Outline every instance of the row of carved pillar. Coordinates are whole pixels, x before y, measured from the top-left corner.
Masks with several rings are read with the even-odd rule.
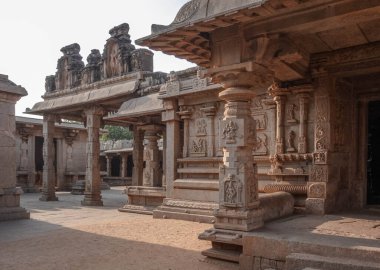
[[[83,205],[92,206],[98,206],[103,205],[100,188],[101,181],[100,174],[99,158],[100,152],[100,145],[99,136],[102,118],[104,114],[104,110],[102,108],[94,106],[85,110],[87,134],[86,155],[86,178],[85,196],[82,202]],[[42,201],[53,201],[58,200],[55,193],[55,189],[54,146],[54,135],[56,116],[46,114],[43,118],[43,135],[44,139],[43,150],[43,157],[44,161],[43,172],[43,184],[42,195],[40,199]]]

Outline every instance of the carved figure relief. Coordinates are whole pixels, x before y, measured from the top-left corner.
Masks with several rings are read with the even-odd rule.
[[[226,126],[224,127],[223,132],[223,139],[225,139],[227,144],[232,144],[236,143],[236,138],[237,134],[238,126],[236,123],[231,120],[230,120]]]
[[[267,155],[268,153],[268,138],[266,134],[258,134],[257,137],[256,144],[253,150],[253,155],[256,156],[263,155]]]
[[[190,154],[192,155],[190,156],[206,156],[207,150],[207,142],[205,139],[201,138],[192,141],[191,150]]]
[[[224,206],[231,207],[238,207],[241,203],[242,184],[241,183],[236,177],[235,175],[229,174],[228,175],[224,181]]]
[[[259,115],[254,115],[253,117],[256,122],[256,130],[265,130],[267,127],[267,115],[265,114],[257,114]]]
[[[317,151],[321,151],[327,149],[326,142],[326,137],[325,132],[321,125],[317,125],[316,128],[315,133],[316,143],[315,148]]]
[[[319,153],[314,153],[314,164],[327,164],[327,153],[325,152],[317,152]]]
[[[207,135],[207,123],[205,119],[200,119],[196,120],[196,126],[197,130],[196,135],[199,136],[203,136]]]
[[[299,108],[294,104],[290,104],[292,105],[289,105],[287,112],[287,122],[290,123],[297,123],[297,120],[295,116],[295,111]]]
[[[290,130],[288,134],[288,138],[287,142],[288,142],[287,152],[296,152],[295,143],[296,133],[292,130]]]

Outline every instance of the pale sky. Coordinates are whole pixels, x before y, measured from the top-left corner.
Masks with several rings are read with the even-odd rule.
[[[132,41],[150,34],[151,23],[167,25],[173,21],[178,10],[187,0],[77,0],[2,0],[0,22],[1,31],[0,52],[0,73],[8,75],[9,79],[22,86],[28,91],[28,95],[20,100],[16,106],[16,115],[21,115],[25,108],[32,107],[34,103],[42,100],[41,96],[44,92],[44,86],[45,76],[55,74],[58,59],[62,54],[59,49],[69,44],[76,42],[81,46],[81,54],[85,63],[91,49],[99,49],[102,53],[105,42],[109,37],[108,31],[113,27],[122,23],[127,22],[130,26],[130,33]],[[186,61],[164,55],[158,52],[154,52],[154,70],[167,72],[184,69],[194,65]]]

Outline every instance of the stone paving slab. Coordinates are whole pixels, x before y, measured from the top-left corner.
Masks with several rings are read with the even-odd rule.
[[[31,220],[10,221],[0,223],[0,269],[15,270],[34,269],[38,270],[85,269],[188,269],[209,269],[213,270],[226,269],[239,269],[236,264],[205,259],[199,252],[210,247],[208,242],[197,240],[197,236],[211,225],[177,220],[154,219],[149,216],[118,212],[117,208],[125,204],[126,196],[122,194],[122,188],[115,188],[111,190],[102,192],[105,207],[84,207],[79,204],[83,196],[77,196],[67,193],[57,192],[58,202],[38,202],[39,194],[24,194],[21,199],[23,207],[27,208],[31,213]]]

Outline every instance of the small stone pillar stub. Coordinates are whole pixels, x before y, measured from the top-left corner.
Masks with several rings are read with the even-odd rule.
[[[103,203],[101,195],[101,182],[99,162],[100,148],[99,134],[101,123],[102,116],[104,115],[104,109],[95,106],[90,108],[85,111],[86,116],[87,128],[87,147],[86,152],[87,156],[86,177],[86,183],[84,195],[84,200],[80,203],[85,206],[103,206]]]
[[[39,200],[42,201],[57,201],[58,199],[55,193],[55,177],[54,158],[55,154],[54,153],[54,139],[55,119],[56,119],[54,115],[44,115],[43,120],[43,135],[44,139],[43,148],[43,157],[44,161],[43,172],[43,183],[42,194]]]
[[[226,101],[224,115],[221,125],[222,127],[222,140],[224,156],[223,159],[223,164],[220,168],[219,177],[219,188],[220,192],[219,207],[215,212],[216,219],[215,228],[242,231],[249,231],[263,226],[262,211],[259,206],[258,193],[258,184],[257,173],[252,154],[251,155],[256,139],[256,133],[254,121],[251,115],[249,101],[254,95],[253,91],[240,87],[230,87],[220,93],[219,97]]]

